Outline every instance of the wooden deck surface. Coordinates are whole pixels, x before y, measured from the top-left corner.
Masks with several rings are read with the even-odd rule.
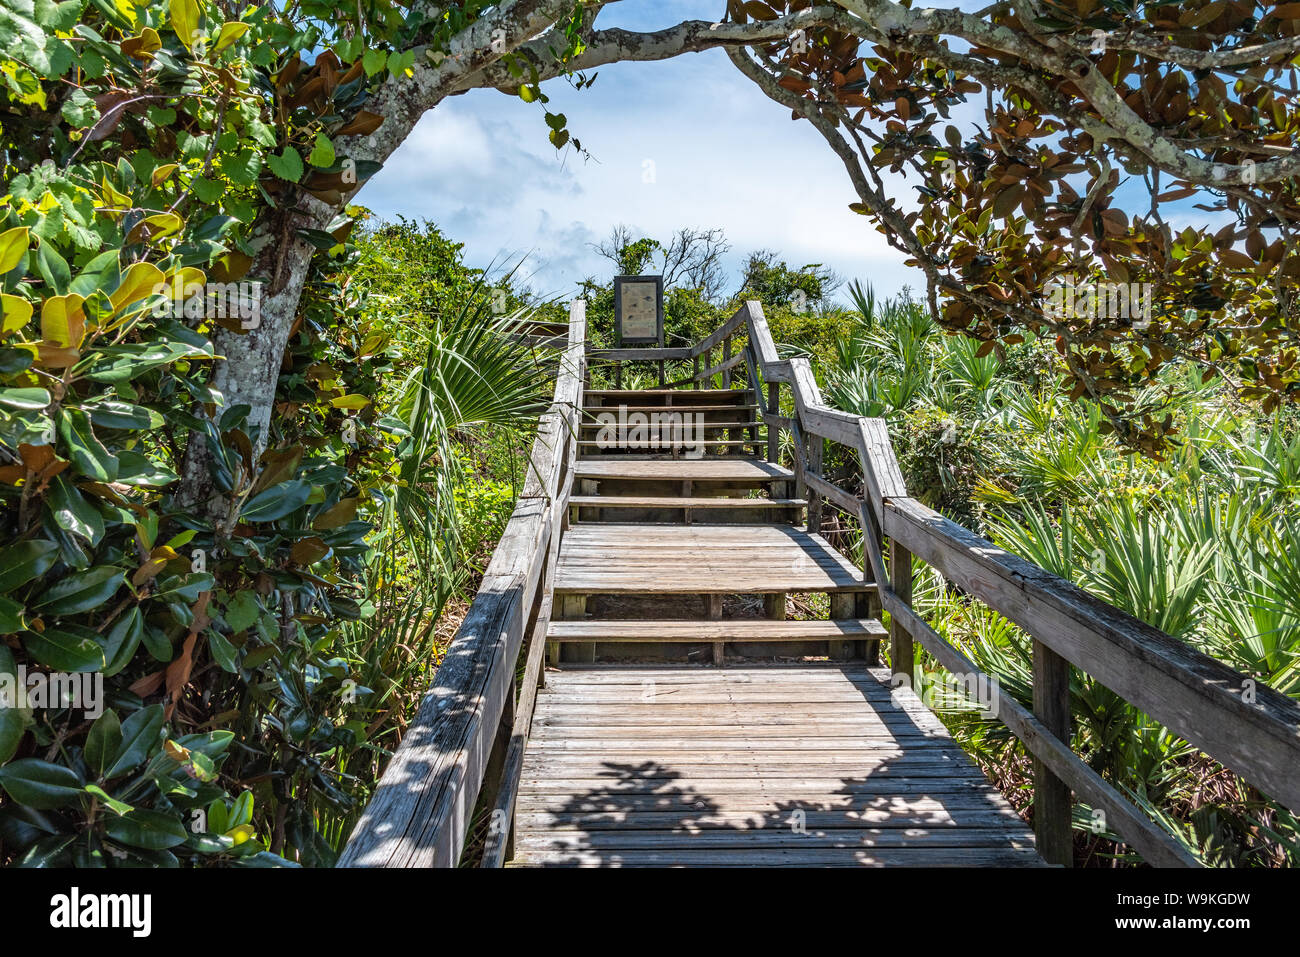
[[[873,586],[858,569],[820,536],[786,525],[659,525],[602,523],[570,527],[562,541],[554,585],[556,594],[726,594],[818,591],[833,592],[870,590]]]
[[[910,689],[890,690],[888,670],[858,664],[706,668],[675,666],[566,669],[549,673],[537,704],[523,767],[516,821],[515,866],[1041,866],[1030,831]]]
[[[580,479],[605,479],[616,478],[646,480],[701,481],[747,481],[792,480],[796,477],[792,471],[776,464],[750,459],[692,460],[688,459],[666,462],[630,462],[616,458],[581,459],[575,465],[575,476]]]

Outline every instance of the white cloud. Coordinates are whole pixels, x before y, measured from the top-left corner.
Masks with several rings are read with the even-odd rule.
[[[919,272],[902,267],[902,257],[888,246],[869,220],[847,210],[855,197],[841,163],[809,124],[791,122],[789,115],[739,75],[723,54],[714,52],[653,64],[623,64],[602,68],[594,88],[578,93],[560,80],[546,84],[550,111],[566,113],[571,131],[593,155],[587,161],[570,149],[559,156],[546,140],[541,109],[492,91],[476,91],[447,101],[428,115],[358,198],[383,216],[428,217],[465,246],[470,262],[479,266],[527,252],[535,289],[568,294],[583,277],[608,275],[610,266],[588,247],[621,221],[663,240],[680,226],[722,227],[734,247],[729,263],[734,279],[746,253],[759,248],[773,249],[795,266],[819,261],[847,277],[871,281],[882,294],[919,283]],[[647,161],[653,163],[653,182],[644,182]]]

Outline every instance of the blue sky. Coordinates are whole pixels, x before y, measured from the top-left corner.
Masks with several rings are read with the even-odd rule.
[[[867,219],[847,209],[856,198],[842,164],[807,122],[796,122],[737,71],[721,50],[656,62],[602,66],[595,86],[577,93],[562,79],[545,84],[550,110],[567,114],[571,131],[592,155],[588,161],[570,149],[558,154],[548,142],[541,107],[492,91],[477,90],[448,100],[423,118],[406,142],[357,197],[383,217],[428,217],[465,246],[468,260],[476,267],[526,254],[535,291],[570,297],[581,279],[613,272],[587,244],[603,239],[620,221],[663,241],[678,227],[723,227],[733,247],[728,264],[735,280],[743,257],[756,248],[775,248],[790,264],[823,263],[845,277],[870,281],[881,294],[921,285],[919,271],[907,268]],[[613,3],[601,16],[600,25],[654,30],[688,18],[715,20],[723,8],[722,0]]]
[[[524,273],[537,293],[570,298],[585,277],[609,278],[613,268],[587,245],[604,239],[615,224],[626,223],[645,235],[665,241],[677,227],[722,227],[733,247],[727,261],[733,288],[743,259],[754,249],[774,249],[793,266],[822,263],[846,279],[862,279],[884,295],[924,287],[920,270],[906,266],[868,219],[847,209],[856,198],[842,164],[808,122],[796,122],[735,69],[722,51],[711,51],[660,62],[614,64],[600,68],[595,86],[578,93],[561,78],[544,84],[551,110],[567,115],[570,129],[590,154],[589,160],[569,149],[559,153],[547,142],[542,107],[494,91],[478,90],[450,99],[425,116],[408,139],[357,197],[382,217],[429,218],[466,246],[468,262],[480,267],[525,259]],[[724,8],[723,0],[626,0],[607,7],[598,24],[641,30],[660,29],[685,19],[715,20]],[[1174,228],[1227,222],[1226,217],[1193,210],[1194,198],[1163,210]],[[1148,205],[1139,180],[1123,184],[1118,194],[1131,213]],[[966,130],[983,116],[980,102],[953,111],[953,120]],[[960,0],[952,6],[976,10],[985,0]],[[915,193],[897,179],[904,202]]]

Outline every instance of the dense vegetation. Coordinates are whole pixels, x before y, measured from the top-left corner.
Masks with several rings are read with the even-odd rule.
[[[864,300],[833,353],[822,362],[828,400],[849,411],[887,417],[911,493],[961,523],[1240,671],[1293,697],[1300,695],[1300,422],[1293,406],[1268,415],[1237,400],[1233,391],[1189,364],[1171,365],[1155,386],[1169,395],[1174,441],[1163,458],[1138,456],[1119,447],[1096,403],[1072,398],[1061,385],[1052,351],[1032,343],[1010,351],[1005,361],[979,353],[978,342],[941,333],[920,306],[904,297],[879,306]],[[1300,858],[1300,823],[1293,814],[1245,784],[1090,678],[1075,671],[1071,687],[1075,752],[1213,865],[1294,865]],[[934,626],[998,681],[1002,692],[1031,705],[1030,641],[1004,618],[955,592],[932,569],[917,562],[917,601]],[[983,717],[923,656],[916,686],[929,689],[961,740],[1021,808],[1030,800],[1029,762],[1022,748],[997,720]],[[1079,861],[1103,863],[1125,855],[1089,808],[1079,807],[1077,818]]]

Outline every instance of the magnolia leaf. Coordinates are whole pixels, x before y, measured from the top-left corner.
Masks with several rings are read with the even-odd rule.
[[[199,31],[199,19],[200,13],[198,3],[194,0],[170,0],[169,9],[172,28],[185,47],[192,50],[194,42]]]
[[[120,286],[109,296],[114,312],[120,312],[123,308],[160,291],[164,280],[164,274],[159,268],[151,263],[139,262],[130,266],[122,276]]]
[[[85,336],[85,319],[83,310],[84,298],[76,294],[49,297],[42,305],[41,322],[42,337],[45,342],[59,349],[79,349]]]
[[[10,229],[0,234],[0,275],[7,273],[16,267],[29,248],[29,228],[24,226]]]
[[[214,49],[218,53],[222,52],[240,39],[250,28],[250,24],[238,21],[228,21],[222,25]]]
[[[22,329],[30,319],[33,313],[33,306],[31,302],[18,296],[9,294],[0,294],[0,311],[3,317],[2,332],[7,333]]]

